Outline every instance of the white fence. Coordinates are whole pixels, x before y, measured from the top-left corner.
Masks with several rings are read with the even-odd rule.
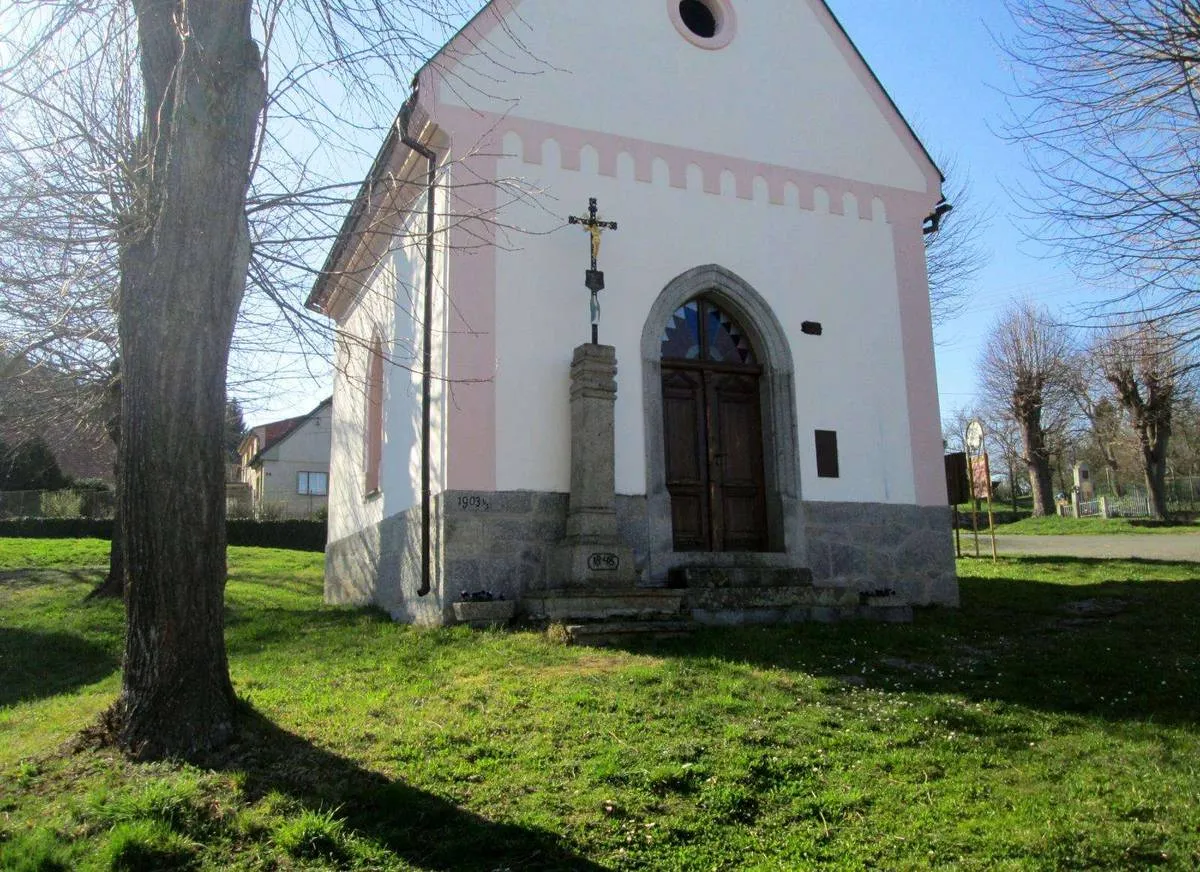
[[[1133,493],[1120,497],[1108,497],[1102,496],[1095,500],[1089,501],[1076,500],[1070,504],[1059,504],[1059,514],[1064,517],[1127,518],[1146,518],[1151,516],[1150,505],[1147,495],[1140,493]]]
[[[1142,518],[1151,516],[1149,499],[1147,495],[1140,493],[1134,493],[1119,497],[1106,498],[1107,508],[1106,517]]]

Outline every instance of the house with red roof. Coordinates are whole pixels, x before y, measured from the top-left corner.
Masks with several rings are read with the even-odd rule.
[[[305,415],[275,421],[250,428],[239,447],[241,481],[249,487],[252,513],[257,517],[284,518],[305,518],[324,512],[328,503],[331,438],[332,398],[328,398]]]

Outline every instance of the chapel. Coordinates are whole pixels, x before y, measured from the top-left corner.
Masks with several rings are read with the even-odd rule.
[[[511,603],[518,616],[581,626],[624,621],[732,623],[873,617],[904,620],[914,606],[958,604],[942,451],[924,241],[945,209],[940,171],[823,0],[493,0],[418,73],[308,301],[337,323],[325,597],[333,603],[375,603],[398,620],[430,625],[453,623],[464,592]]]

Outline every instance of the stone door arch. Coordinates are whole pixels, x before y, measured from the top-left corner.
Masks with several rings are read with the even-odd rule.
[[[689,301],[700,296],[711,301],[737,319],[761,359],[761,411],[766,521],[766,550],[781,556],[768,562],[800,565],[805,551],[801,510],[793,358],[787,335],[765,299],[737,274],[715,264],[690,269],[667,284],[651,307],[643,331],[641,344],[647,468],[647,503],[649,530],[650,582],[664,583],[671,567],[696,564],[703,552],[678,552],[674,550],[670,495],[667,488],[664,437],[661,348],[664,332],[673,314]]]

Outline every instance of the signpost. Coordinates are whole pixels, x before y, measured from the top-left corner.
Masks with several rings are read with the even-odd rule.
[[[984,478],[987,500],[988,523],[991,534],[992,554],[994,562],[998,559],[996,537],[991,495],[991,481],[989,459],[985,447],[985,432],[982,422],[978,419],[973,419],[968,425],[966,433],[966,444],[969,478],[971,486],[973,527],[975,540],[975,557],[980,557],[977,516],[977,502],[975,466],[972,457],[972,451],[983,462]]]

